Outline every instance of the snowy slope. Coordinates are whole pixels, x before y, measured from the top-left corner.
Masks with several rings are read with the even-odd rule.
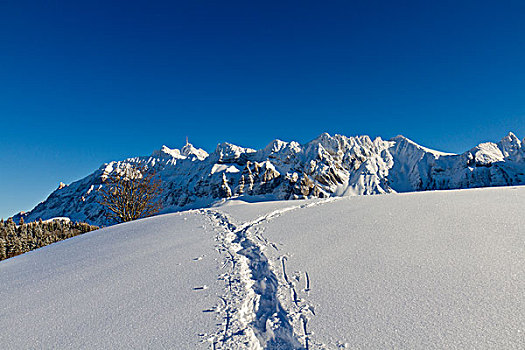
[[[0,340],[3,349],[128,349],[132,348],[173,349],[208,349],[208,344],[202,344],[198,334],[215,330],[218,320],[213,312],[203,312],[216,304],[223,285],[217,278],[220,272],[213,231],[204,229],[202,216],[195,213],[182,213],[142,220],[95,231],[3,261],[0,265],[0,323],[1,327]]]
[[[26,222],[34,220],[62,216],[99,225],[107,224],[102,207],[98,204],[99,192],[108,174],[138,163],[156,170],[163,180],[163,193],[161,197],[165,212],[194,208],[202,208],[223,199],[240,197],[251,200],[321,198],[336,196],[364,195],[439,189],[452,189],[525,184],[525,151],[520,140],[512,132],[497,143],[486,142],[460,155],[437,152],[421,146],[400,135],[388,141],[377,138],[373,140],[366,136],[349,137],[324,133],[314,140],[303,145],[296,142],[273,141],[266,147],[258,151],[225,143],[219,144],[214,152],[209,154],[188,144],[181,149],[171,149],[165,146],[148,157],[138,157],[106,164],[85,178],[68,185],[61,184],[47,199],[29,212],[17,215],[15,221],[23,216]]]
[[[315,315],[308,313],[308,329],[313,331],[312,344],[328,344],[330,349],[347,343],[349,348],[370,349],[400,348],[405,349],[525,349],[525,225],[523,211],[525,204],[525,188],[500,190],[495,189],[424,193],[350,199],[290,213],[265,225],[264,239],[279,243],[279,251],[268,250],[275,261],[287,255],[286,268],[294,287],[300,298],[315,308]],[[305,272],[309,275],[309,292],[305,292]]]
[[[220,206],[151,218],[96,231],[0,262],[0,330],[0,342],[8,348],[81,348],[284,349],[398,348],[423,349],[523,349],[525,345],[525,244],[524,225],[525,187],[482,189],[255,203],[229,201]]]

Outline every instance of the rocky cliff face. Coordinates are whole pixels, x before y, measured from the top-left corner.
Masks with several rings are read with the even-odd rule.
[[[98,203],[98,190],[102,187],[108,174],[139,163],[154,169],[161,176],[163,184],[162,202],[166,211],[207,206],[218,200],[236,197],[256,199],[297,199],[301,198],[376,194],[441,189],[448,189],[525,184],[525,151],[519,139],[512,132],[497,143],[483,143],[462,154],[448,154],[427,149],[402,136],[398,136],[388,141],[378,138],[371,140],[368,136],[348,137],[341,135],[330,136],[326,133],[306,144],[276,140],[260,151],[225,143],[219,144],[213,153],[209,154],[188,144],[181,149],[171,149],[165,146],[150,156],[132,158],[105,164],[85,178],[66,186],[62,185],[29,213],[18,214],[15,220],[22,216],[27,221],[60,216],[99,225],[106,224],[103,209]]]

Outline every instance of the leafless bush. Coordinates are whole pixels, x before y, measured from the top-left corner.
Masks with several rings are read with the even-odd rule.
[[[154,170],[148,170],[145,166],[138,165],[128,167],[124,169],[119,169],[105,178],[104,185],[100,190],[100,199],[99,203],[105,207],[107,219],[118,223],[130,221],[154,215],[161,209],[162,204],[159,198],[161,191],[161,180]]]

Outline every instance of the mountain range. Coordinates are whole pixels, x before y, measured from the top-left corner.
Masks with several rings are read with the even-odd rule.
[[[402,192],[455,189],[525,184],[525,149],[522,142],[511,132],[497,143],[485,142],[461,154],[444,153],[423,147],[403,136],[397,136],[387,141],[379,137],[373,140],[368,136],[349,137],[324,133],[315,139],[305,144],[275,140],[262,149],[258,150],[221,142],[211,154],[188,143],[180,149],[172,149],[165,146],[149,155],[106,163],[86,177],[68,185],[62,184],[46,199],[29,212],[16,214],[14,219],[19,220],[22,216],[25,221],[63,217],[98,225],[108,224],[102,207],[99,203],[99,192],[109,174],[137,164],[155,170],[162,180],[162,200],[164,212],[206,207],[229,198],[236,198],[251,201],[301,199],[314,197],[323,198],[337,196],[367,195]]]

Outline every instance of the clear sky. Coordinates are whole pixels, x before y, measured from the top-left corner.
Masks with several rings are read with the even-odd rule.
[[[226,141],[259,149],[275,138],[307,142],[323,132],[390,138],[400,133],[423,145],[443,151],[462,152],[482,141],[496,141],[512,130],[522,139],[525,135],[525,1],[517,1],[223,1],[6,1],[0,2],[0,217],[7,217],[21,210],[29,210],[62,182],[69,183],[89,174],[104,162],[139,155],[146,155],[165,144],[171,147],[181,147],[187,135],[193,144],[212,152],[218,142]]]

